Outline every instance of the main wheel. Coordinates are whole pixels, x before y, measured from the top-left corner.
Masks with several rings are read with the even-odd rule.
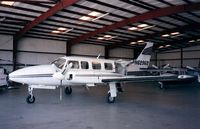
[[[35,102],[35,97],[33,95],[31,98],[31,95],[28,95],[27,99],[26,97],[26,102],[30,104]]]
[[[111,97],[111,94],[109,92],[107,95],[107,102],[110,103],[114,103],[115,101],[115,97]]]
[[[70,87],[66,87],[65,89],[65,93],[66,95],[70,95],[72,92],[72,88]]]

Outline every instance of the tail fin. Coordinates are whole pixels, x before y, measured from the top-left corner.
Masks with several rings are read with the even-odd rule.
[[[149,65],[152,52],[153,44],[152,42],[147,42],[146,46],[145,47],[140,54],[137,59],[132,61],[133,62],[128,65],[130,66],[127,66],[127,72],[135,71],[139,71],[143,68],[148,68]]]

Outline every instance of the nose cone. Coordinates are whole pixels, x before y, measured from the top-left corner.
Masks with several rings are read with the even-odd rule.
[[[50,65],[40,65],[38,66],[34,66],[20,69],[13,72],[9,74],[9,80],[16,82],[23,83],[28,83],[30,79],[31,79],[35,77],[47,74],[53,74],[54,72],[54,70],[52,66]]]

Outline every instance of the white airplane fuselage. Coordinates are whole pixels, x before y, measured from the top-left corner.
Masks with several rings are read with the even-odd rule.
[[[81,85],[85,85],[92,86],[96,84],[102,83],[102,79],[108,78],[112,77],[112,78],[125,76],[123,75],[115,72],[115,66],[114,61],[111,60],[99,59],[81,58],[81,61],[79,58],[81,57],[68,57],[67,59],[66,57],[66,62],[73,60],[78,62],[79,66],[78,68],[72,68],[68,70],[66,76],[65,74],[65,79],[62,80],[62,85],[66,86],[67,85],[75,85],[73,86]],[[17,70],[9,75],[9,79],[13,81],[30,85],[40,85],[57,86],[61,84],[60,80],[54,78],[53,75],[57,72],[54,66],[52,65],[40,65],[36,66],[33,66]],[[95,71],[92,67],[92,62],[93,62],[95,61],[101,64],[101,68],[99,69],[95,69]],[[83,60],[87,62],[88,62],[89,67],[87,69],[83,69],[80,67]],[[111,70],[106,70],[104,66],[104,63],[108,63],[113,66]]]

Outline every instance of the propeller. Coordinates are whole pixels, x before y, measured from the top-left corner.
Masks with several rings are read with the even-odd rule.
[[[57,72],[56,72],[53,74],[53,78],[60,80],[64,80],[65,78],[65,76],[69,69],[71,69],[71,68],[73,64],[72,63],[68,64],[68,66],[65,62],[65,64],[61,70]],[[65,66],[67,65],[67,67]]]
[[[159,67],[153,64],[152,67],[156,69],[159,69]]]
[[[186,66],[186,68],[193,71],[197,71],[194,67],[188,66]]]
[[[200,84],[200,70],[190,66],[186,66],[186,68],[192,71],[194,71],[194,75],[198,76],[197,77],[197,80]]]
[[[171,65],[167,64],[162,67],[165,69],[170,68],[170,66]]]

